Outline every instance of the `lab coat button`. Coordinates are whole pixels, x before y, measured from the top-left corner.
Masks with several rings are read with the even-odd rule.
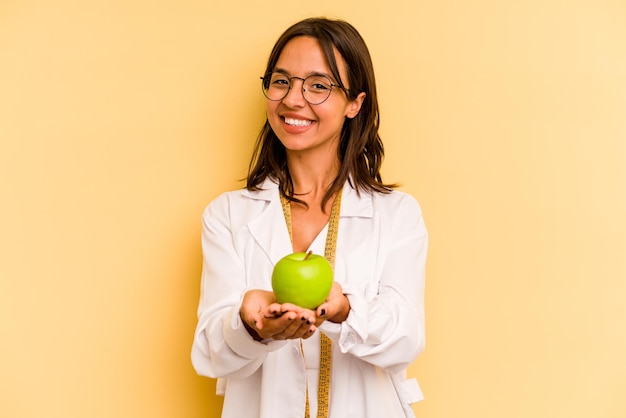
[[[356,338],[354,334],[354,333],[351,332],[347,334],[346,339],[346,343],[353,344],[356,342]]]

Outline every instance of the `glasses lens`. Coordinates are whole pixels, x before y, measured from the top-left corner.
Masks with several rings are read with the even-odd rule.
[[[332,88],[332,83],[327,77],[323,76],[310,76],[305,79],[303,86],[304,92],[304,98],[311,104],[320,104],[326,100],[329,96],[331,92]]]
[[[289,90],[290,86],[290,82],[289,78],[285,75],[281,73],[272,73],[266,75],[263,79],[263,92],[266,97],[270,100],[277,101],[282,100],[287,94]]]

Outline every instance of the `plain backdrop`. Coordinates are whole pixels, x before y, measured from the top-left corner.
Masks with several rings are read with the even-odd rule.
[[[626,416],[626,38],[626,4],[621,0],[412,0],[326,0],[304,3],[241,1],[148,0],[3,0],[0,4],[0,416],[4,418],[218,418],[222,399],[214,395],[215,380],[195,376],[189,358],[196,318],[201,263],[200,214],[208,202],[223,191],[242,186],[252,146],[265,115],[259,79],[274,41],[287,26],[304,17],[321,15],[347,19],[359,29],[372,51],[380,91],[382,134],[386,147],[385,180],[400,183],[421,202],[431,237],[427,274],[427,349],[409,371],[420,380],[426,399],[414,407],[419,418],[621,418]]]

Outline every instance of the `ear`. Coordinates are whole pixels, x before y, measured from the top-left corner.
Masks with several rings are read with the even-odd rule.
[[[366,96],[366,92],[361,92],[353,101],[349,102],[349,103],[346,110],[346,117],[351,119],[355,117],[356,117],[360,110],[363,102]]]

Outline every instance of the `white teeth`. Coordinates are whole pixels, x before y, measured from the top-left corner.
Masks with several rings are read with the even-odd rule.
[[[313,121],[307,120],[302,120],[290,118],[285,118],[285,123],[289,125],[302,127],[311,125]]]

